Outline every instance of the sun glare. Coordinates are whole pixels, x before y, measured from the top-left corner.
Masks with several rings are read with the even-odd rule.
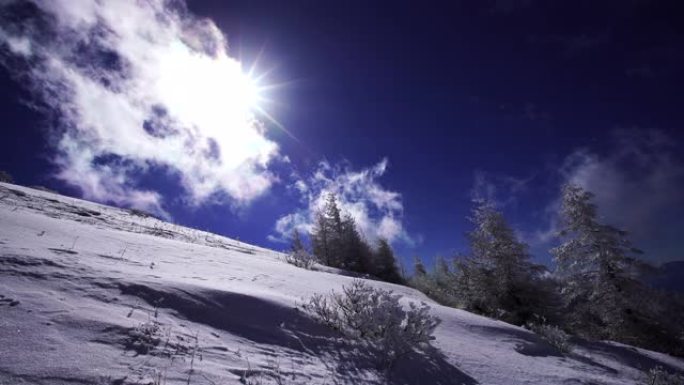
[[[242,98],[245,108],[253,112],[259,110],[261,98],[259,85],[257,83],[248,73],[241,72],[236,80],[236,93],[238,93],[238,98]]]

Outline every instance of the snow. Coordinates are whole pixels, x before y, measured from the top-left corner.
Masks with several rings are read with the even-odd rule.
[[[427,302],[442,321],[435,332],[434,348],[430,353],[405,356],[387,373],[376,369],[365,352],[312,320],[296,307],[314,293],[328,293],[350,283],[354,278],[323,267],[307,271],[285,263],[283,254],[220,236],[167,223],[123,210],[15,185],[0,183],[0,384],[210,384],[379,384],[389,382],[395,384],[643,384],[647,370],[658,365],[670,371],[684,372],[684,360],[612,342],[592,342],[576,340],[573,353],[563,356],[526,329],[433,303],[421,293],[406,287],[370,280],[372,285],[400,293],[405,301]]]

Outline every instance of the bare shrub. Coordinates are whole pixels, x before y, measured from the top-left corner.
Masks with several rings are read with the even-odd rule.
[[[340,332],[344,335],[377,350],[380,355],[382,366],[389,367],[399,357],[416,349],[422,350],[428,347],[430,341],[434,339],[433,334],[434,330],[439,323],[439,319],[429,314],[429,306],[423,303],[419,306],[413,303],[405,310],[399,302],[400,296],[391,291],[374,288],[360,280],[354,280],[350,286],[344,287],[342,293],[333,292],[326,296],[318,294],[313,296],[303,305],[304,309],[320,322]]]

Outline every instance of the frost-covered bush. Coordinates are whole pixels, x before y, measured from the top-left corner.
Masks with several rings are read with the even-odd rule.
[[[299,249],[294,251],[286,256],[286,261],[291,264],[301,268],[310,269],[316,261],[315,256],[309,253],[303,249]]]
[[[429,307],[425,304],[417,305],[411,302],[408,309],[404,309],[398,300],[402,297],[387,290],[377,289],[359,280],[355,280],[349,287],[343,287],[342,293],[333,292],[326,296],[318,294],[310,298],[302,307],[320,322],[340,332],[346,336],[376,349],[381,355],[382,365],[389,366],[399,357],[416,349],[425,349],[434,338],[432,334],[439,323],[439,319],[429,314]]]
[[[646,382],[647,385],[680,385],[684,384],[684,376],[667,372],[666,370],[659,366],[658,366],[649,370]]]
[[[565,332],[557,326],[546,324],[537,324],[531,323],[526,326],[531,330],[552,346],[565,354],[572,352],[572,345],[570,342],[570,335]]]
[[[160,344],[162,340],[161,324],[155,320],[142,323],[130,331],[128,340],[126,342],[126,349],[133,350],[139,354],[147,354]]]

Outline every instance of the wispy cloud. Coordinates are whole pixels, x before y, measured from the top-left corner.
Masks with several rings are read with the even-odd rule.
[[[226,39],[211,20],[194,18],[180,1],[148,0],[87,1],[73,0],[49,0],[17,1],[1,1],[0,46],[3,63],[23,79],[28,79],[33,89],[56,116],[56,164],[60,167],[59,178],[81,189],[87,198],[161,211],[161,194],[138,187],[133,177],[152,168],[174,175],[181,182],[191,203],[199,204],[218,196],[229,197],[232,203],[245,204],[267,191],[275,180],[268,168],[268,164],[279,157],[277,144],[266,138],[263,128],[255,121],[248,104],[247,80],[239,62],[228,54]]]
[[[601,154],[585,148],[576,150],[566,158],[560,170],[562,181],[577,184],[594,194],[602,221],[627,230],[636,247],[643,249],[647,258],[657,262],[683,258],[681,247],[681,230],[684,226],[684,163],[678,155],[673,140],[661,132],[653,130],[619,130],[614,133],[614,150]],[[553,238],[558,222],[556,217],[559,197],[547,206],[549,227],[536,232],[537,244],[548,244]]]
[[[519,195],[525,192],[529,189],[530,182],[534,179],[535,175],[525,178],[521,178],[505,175],[496,175],[479,170],[474,173],[474,179],[473,186],[470,193],[472,200],[486,200],[500,207],[506,206],[517,201]]]
[[[684,160],[676,150],[678,145],[673,139],[657,130],[635,129],[614,130],[611,139],[611,146],[602,151],[588,148],[577,148],[556,164],[546,166],[546,170],[527,178],[521,178],[476,171],[471,192],[472,199],[486,199],[503,208],[509,208],[526,218],[518,235],[530,246],[533,253],[546,262],[549,249],[556,245],[560,224],[559,217],[561,184],[573,183],[581,186],[595,195],[594,201],[598,207],[602,222],[627,230],[634,245],[645,252],[644,257],[653,262],[660,262],[684,258],[681,249],[681,230],[684,226]],[[524,213],[519,212],[522,207],[526,208]]]
[[[628,130],[615,132],[616,150],[606,156],[600,156],[585,149],[577,151],[567,158],[562,172],[568,181],[579,185],[594,193],[596,202],[601,209],[601,213],[608,219],[619,223],[631,231],[645,235],[649,232],[656,232],[663,224],[658,217],[681,207],[684,202],[684,164],[676,156],[676,148],[672,139],[657,131],[645,131]]]
[[[271,240],[283,240],[288,238],[294,229],[304,232],[311,231],[315,213],[324,207],[325,201],[329,194],[335,194],[340,208],[343,212],[349,213],[355,220],[360,231],[372,243],[380,237],[385,238],[392,242],[401,241],[411,244],[415,242],[406,232],[403,222],[403,207],[401,194],[385,189],[377,180],[386,173],[388,161],[384,159],[374,166],[357,171],[351,169],[348,164],[338,165],[332,165],[327,162],[321,162],[316,170],[307,178],[297,178],[292,187],[300,194],[304,208],[279,218],[275,225],[276,235],[270,237]]]

